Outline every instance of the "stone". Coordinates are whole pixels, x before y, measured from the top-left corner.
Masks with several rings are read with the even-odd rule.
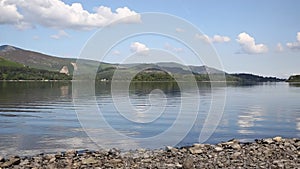
[[[205,146],[205,144],[202,144],[197,143],[193,144],[193,147],[202,148],[206,147]]]
[[[177,165],[173,164],[167,164],[165,165],[169,168],[173,168]]]
[[[282,141],[282,137],[278,136],[274,137],[273,140],[277,142],[281,142]]]
[[[166,149],[168,151],[174,153],[178,152],[178,149],[171,146],[167,146]]]
[[[4,162],[5,161],[4,157],[0,156],[0,162]]]
[[[223,150],[223,148],[218,146],[213,149],[218,152]]]
[[[230,145],[231,148],[236,150],[240,150],[241,148],[242,147],[238,144],[234,144]]]
[[[12,165],[16,165],[20,164],[21,161],[20,158],[13,158],[15,157],[11,158],[7,161],[2,164],[1,163],[1,167],[6,168],[7,167],[11,167]]]
[[[57,159],[54,157],[50,159],[49,162],[51,163],[55,161]]]
[[[26,165],[30,163],[28,159],[24,159],[26,160],[21,161],[19,165],[22,166]]]
[[[73,157],[76,156],[77,152],[76,150],[67,150],[65,153],[65,155],[69,157]]]
[[[120,159],[113,159],[109,160],[109,162],[114,164],[117,163],[121,163],[123,161]]]
[[[185,158],[182,165],[183,169],[194,169],[194,163],[193,165],[194,161],[193,158],[189,157]]]
[[[235,158],[239,157],[242,153],[240,152],[236,152],[232,154],[232,157]]]
[[[96,158],[90,157],[86,159],[83,159],[82,162],[84,164],[95,164],[99,162],[95,159]]]
[[[263,143],[269,144],[274,143],[273,139],[267,138],[269,139],[263,139]]]
[[[203,152],[200,147],[191,147],[188,149],[191,154],[199,154]]]
[[[145,163],[149,163],[153,160],[149,159],[142,159],[141,161]]]
[[[182,168],[183,166],[177,162],[176,161],[175,166],[178,168]]]

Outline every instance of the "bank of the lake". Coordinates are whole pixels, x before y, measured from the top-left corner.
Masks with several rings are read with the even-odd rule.
[[[300,138],[294,138],[290,139],[278,137],[265,139],[257,140],[250,143],[242,143],[237,140],[232,140],[213,145],[211,144],[194,144],[190,146],[178,148],[172,147],[167,147],[164,149],[149,150],[141,149],[130,151],[121,151],[116,149],[93,151],[86,151],[78,152],[74,150],[69,150],[62,153],[61,152],[54,154],[43,154],[32,156],[18,157],[23,155],[21,154],[6,158],[0,157],[0,168],[14,168],[18,169],[23,168],[185,168],[189,169],[196,168],[300,168]]]

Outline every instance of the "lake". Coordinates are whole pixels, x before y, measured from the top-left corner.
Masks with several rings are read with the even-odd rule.
[[[199,84],[199,88],[191,90],[199,92],[182,92],[176,83],[148,82],[131,83],[129,92],[120,90],[112,96],[110,83],[103,82],[95,84],[95,91],[93,95],[86,93],[85,97],[80,97],[73,91],[71,82],[0,82],[0,155],[8,155],[20,153],[27,155],[45,152],[52,152],[63,151],[67,149],[99,149],[102,145],[123,148],[127,145],[131,148],[137,147],[152,148],[162,148],[175,139],[182,138],[177,145],[182,146],[189,145],[199,141],[199,135],[204,127],[214,127],[209,121],[204,125],[208,113],[211,108],[213,95],[218,96],[226,92],[226,100],[224,100],[224,112],[211,119],[221,117],[217,127],[205,143],[215,143],[235,138],[245,142],[257,139],[276,136],[291,137],[300,137],[300,86],[284,83],[272,83],[244,86],[230,85],[226,87],[218,87],[212,91],[209,83]],[[114,105],[116,101],[121,104],[120,109],[129,103],[133,106],[135,111],[145,113],[127,114],[120,114],[118,108]],[[174,127],[175,120],[179,127],[174,131],[155,141],[143,142],[144,138],[152,138]],[[100,110],[94,115],[89,113],[95,110],[91,108],[95,102]],[[178,121],[179,110],[184,108],[182,120]],[[125,137],[117,137],[113,132],[119,133]],[[105,121],[96,120],[99,114]],[[150,109],[155,113],[143,112]],[[191,129],[186,133],[186,129],[191,125]],[[192,100],[199,95],[199,100]],[[199,109],[195,109],[195,105],[199,105]],[[81,128],[81,124],[85,125],[85,129]],[[222,97],[215,97],[214,99],[222,99]],[[188,102],[183,100],[188,98]]]

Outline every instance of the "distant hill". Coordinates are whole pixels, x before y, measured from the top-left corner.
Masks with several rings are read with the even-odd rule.
[[[80,66],[76,64],[76,59],[74,58],[62,58],[48,55],[32,51],[26,50],[12,46],[8,45],[2,45],[4,46],[0,46],[0,57],[1,57],[9,61],[15,62],[29,67],[44,70],[59,72],[67,74],[72,74],[74,69],[75,68],[79,68],[79,67],[84,70],[94,66],[98,66],[99,62],[95,61],[85,60],[80,62],[81,64]],[[101,64],[105,66],[105,63]]]
[[[282,82],[286,80],[284,79],[282,79],[274,77],[266,77],[250,74],[244,73],[241,73],[237,74],[232,74],[230,75],[236,77],[240,79],[239,82],[244,83],[251,83],[256,82],[254,83],[261,82]]]
[[[71,80],[71,77],[67,75],[62,73],[45,70],[30,68],[27,66],[15,62],[9,61],[5,59],[0,57],[0,80]]]
[[[122,64],[120,65],[101,62],[90,60],[82,60],[78,63],[75,58],[61,58],[23,49],[8,45],[4,45],[0,47],[0,74],[4,72],[6,78],[11,77],[23,79],[29,79],[29,77],[36,79],[42,79],[47,76],[47,78],[71,79],[74,69],[79,70],[81,78],[84,79],[89,78],[92,70],[98,69],[96,77],[96,80],[107,81],[111,80],[116,69],[122,71],[122,76],[125,77],[133,72],[139,72],[133,80],[142,81],[172,81],[176,77],[182,79],[186,79],[190,78],[190,75],[194,76],[197,81],[210,81],[209,75],[214,75],[215,81],[224,80],[221,76],[225,74],[226,80],[232,82],[245,83],[268,82],[276,82],[285,80],[274,77],[265,77],[249,74],[229,74],[220,70],[206,66],[187,66],[172,62],[162,62],[150,64],[145,63],[133,64]],[[31,75],[27,77],[22,71]],[[68,75],[65,77],[60,77],[60,74]],[[23,74],[20,77],[13,74]],[[36,77],[34,75],[34,73],[40,74]],[[142,73],[138,71],[143,70]]]
[[[68,66],[68,68],[74,67],[71,64],[72,60],[74,63],[74,59],[68,59],[56,57],[51,56],[36,52],[25,50],[15,47],[7,45],[3,45],[5,46],[0,46],[0,57],[4,58],[10,61],[16,62],[30,67],[40,69],[52,71],[60,71],[63,67],[64,66]]]
[[[300,83],[300,75],[293,75],[289,77],[287,81],[287,82],[294,83]]]

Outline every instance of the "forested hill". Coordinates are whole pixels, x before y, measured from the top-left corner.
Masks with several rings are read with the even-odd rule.
[[[110,81],[112,78],[116,69],[121,70],[123,74],[122,76],[125,76],[133,72],[140,72],[132,79],[127,79],[125,80],[144,81],[174,81],[175,79],[188,80],[191,74],[197,81],[224,81],[224,74],[227,81],[242,83],[274,82],[284,81],[286,79],[281,79],[274,77],[264,77],[256,75],[243,73],[239,74],[229,74],[221,70],[206,66],[192,66],[194,65],[187,66],[172,62],[153,63],[149,64],[145,63],[120,65],[101,62],[90,60],[81,60],[79,62],[74,58],[63,58],[52,56],[7,45],[0,46],[0,80],[72,80],[72,75],[74,70],[78,70],[83,79],[90,76],[92,70],[97,70],[96,80],[105,81]],[[214,79],[210,79],[211,75],[213,75]]]
[[[293,75],[289,77],[287,81],[287,82],[294,83],[300,83],[300,75]]]
[[[0,80],[71,80],[71,77],[65,74],[64,74],[57,72],[45,70],[30,68],[19,63],[13,62],[0,57]]]

